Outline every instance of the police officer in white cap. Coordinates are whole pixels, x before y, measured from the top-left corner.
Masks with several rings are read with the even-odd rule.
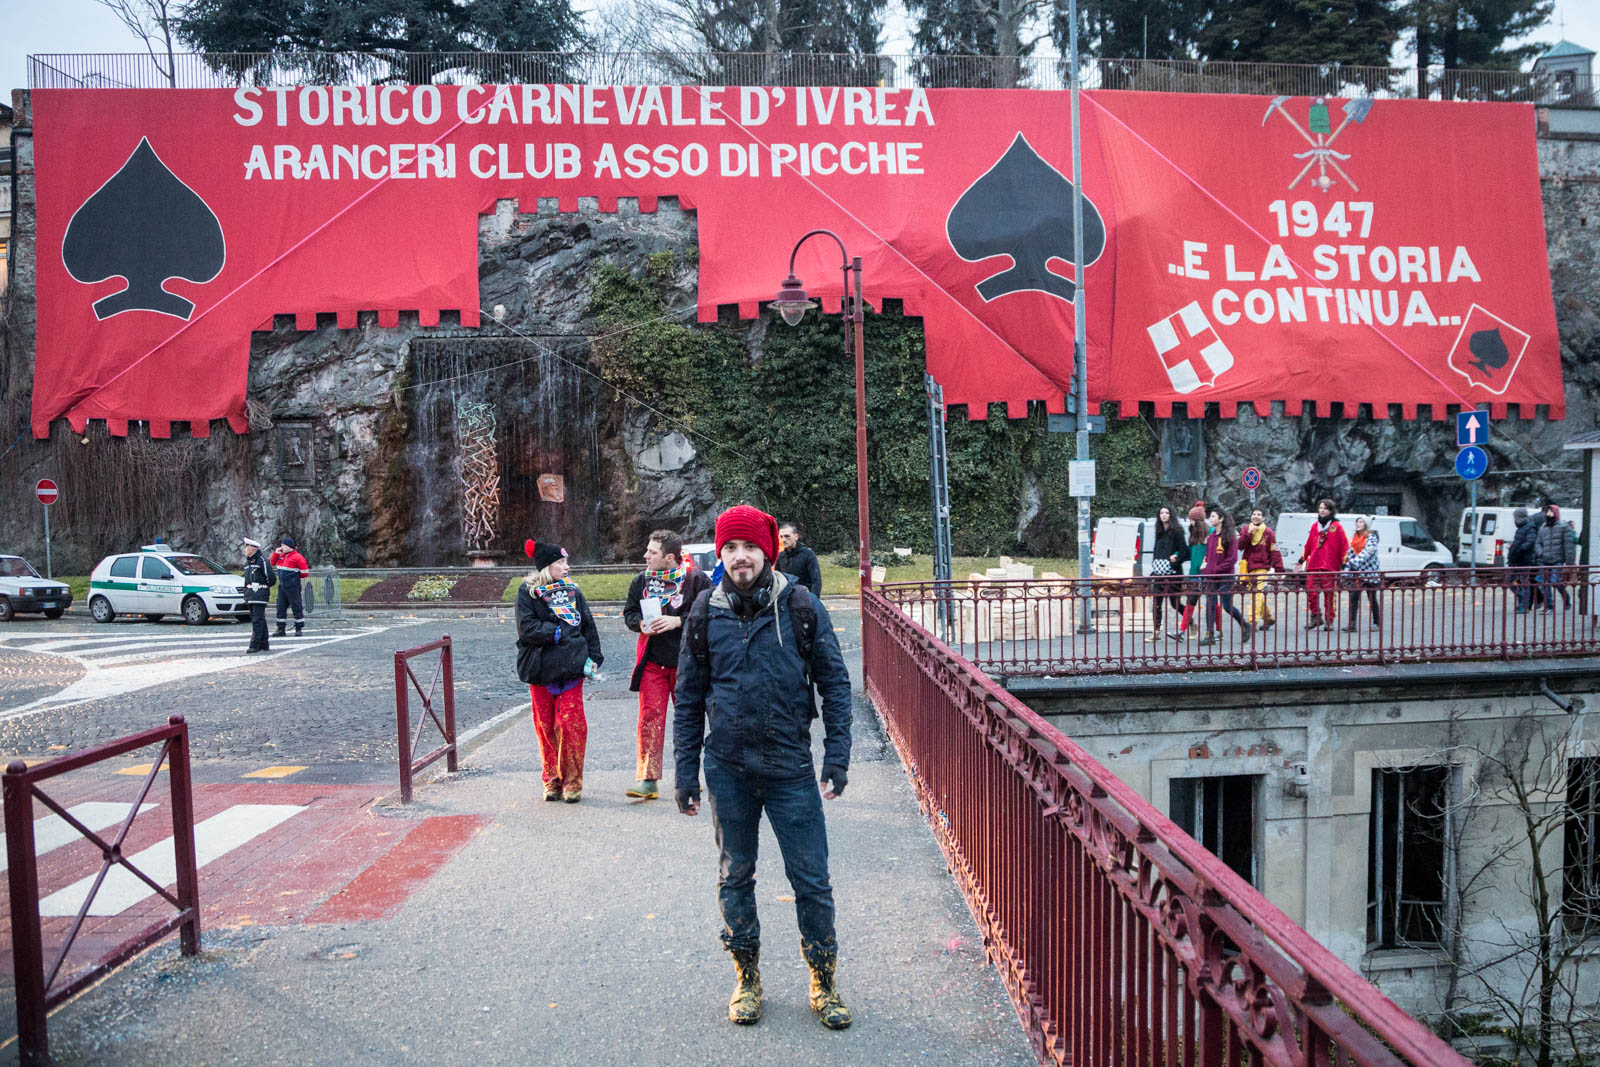
[[[246,558],[243,578],[245,599],[249,605],[252,625],[252,639],[246,654],[269,651],[269,642],[266,615],[271,586],[276,582],[275,568],[261,552],[260,542],[250,538],[242,538],[241,542]]]

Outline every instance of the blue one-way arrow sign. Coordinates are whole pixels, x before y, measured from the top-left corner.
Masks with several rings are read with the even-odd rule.
[[[1458,411],[1457,418],[1457,448],[1486,444],[1490,438],[1490,422],[1488,413],[1481,410]]]

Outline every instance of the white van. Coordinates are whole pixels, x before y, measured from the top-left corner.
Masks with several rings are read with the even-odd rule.
[[[1379,568],[1383,571],[1417,571],[1450,567],[1454,561],[1449,549],[1432,538],[1418,520],[1409,516],[1377,515],[1368,517],[1379,538]],[[1316,520],[1315,512],[1281,513],[1273,527],[1285,567],[1292,571],[1300,564],[1310,531]],[[1347,536],[1353,534],[1356,513],[1339,513],[1336,517],[1344,528]]]
[[[1460,526],[1458,565],[1465,566],[1469,564],[1501,566],[1507,565],[1507,558],[1516,529],[1513,506],[1481,506],[1477,509],[1478,525],[1475,539],[1471,528],[1473,512],[1472,508],[1463,508]],[[1562,507],[1560,520],[1571,523],[1580,536],[1583,528],[1583,513],[1581,509]],[[1531,521],[1542,521],[1542,505],[1526,505]]]
[[[1157,518],[1152,516],[1143,519],[1134,517],[1103,517],[1097,520],[1091,544],[1091,575],[1096,578],[1119,578],[1140,577],[1150,574]],[[1178,524],[1186,537],[1189,523],[1186,517],[1178,517]]]

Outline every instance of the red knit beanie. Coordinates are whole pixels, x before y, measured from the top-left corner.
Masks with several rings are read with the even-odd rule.
[[[742,504],[728,509],[719,516],[715,525],[715,548],[719,556],[722,547],[727,541],[735,539],[745,540],[761,548],[769,562],[775,561],[777,555],[778,527],[774,517],[753,506]]]

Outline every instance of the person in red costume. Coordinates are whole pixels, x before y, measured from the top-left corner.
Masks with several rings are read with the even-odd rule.
[[[1309,611],[1306,627],[1334,630],[1337,619],[1337,576],[1342,567],[1349,544],[1346,532],[1335,516],[1335,504],[1331,499],[1325,498],[1318,502],[1317,511],[1318,517],[1308,534],[1300,567],[1306,574],[1306,585]]]
[[[285,535],[269,557],[269,561],[276,570],[278,579],[278,591],[276,609],[277,622],[275,636],[284,637],[289,608],[293,609],[295,621],[295,636],[301,636],[304,628],[304,610],[302,594],[302,581],[309,579],[309,566],[306,557],[298,552],[295,538]]]

